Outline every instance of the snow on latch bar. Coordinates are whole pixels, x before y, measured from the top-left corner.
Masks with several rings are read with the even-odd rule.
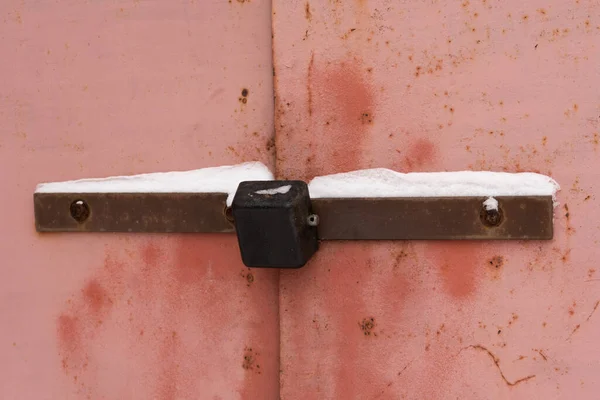
[[[557,182],[548,176],[535,173],[512,173],[477,171],[420,173],[400,173],[387,169],[379,168],[315,177],[309,184],[309,190],[311,198],[416,197],[458,197],[483,196],[487,197],[496,196],[552,196],[555,200],[555,194],[560,188]]]
[[[36,189],[36,193],[224,193],[228,194],[227,204],[230,206],[240,181],[252,181],[273,180],[273,175],[267,167],[259,162],[249,162],[238,165],[215,167],[186,171],[179,171],[112,177],[96,179],[86,179],[62,182],[46,183],[38,185]]]
[[[554,196],[561,186],[549,176],[533,173],[511,173],[476,171],[421,173],[401,173],[386,169],[381,168],[363,170],[317,177],[309,183],[309,191],[312,198],[349,198],[404,197],[535,196]],[[259,162],[249,162],[237,165],[216,167],[187,171],[179,171],[93,179],[86,179],[62,182],[44,183],[37,186],[36,192],[42,193],[227,193],[229,206],[240,182],[247,181],[274,180],[273,175],[266,166]]]

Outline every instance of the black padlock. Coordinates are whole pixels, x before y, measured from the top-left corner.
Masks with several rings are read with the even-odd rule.
[[[303,266],[318,249],[317,228],[318,217],[312,214],[311,205],[307,184],[302,181],[247,181],[240,183],[233,200],[232,209],[242,259],[245,265],[249,267],[298,268]]]

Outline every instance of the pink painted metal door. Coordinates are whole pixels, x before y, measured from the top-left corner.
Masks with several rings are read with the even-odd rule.
[[[0,198],[0,399],[218,399],[277,398],[278,392],[278,340],[277,271],[248,271],[240,261],[235,235],[137,235],[67,234],[37,235],[33,224],[32,193],[38,182],[171,170],[182,170],[254,160],[273,166],[272,80],[270,8],[269,3],[234,1],[27,2],[7,0],[0,3],[0,166],[3,188]],[[243,88],[249,90],[245,101],[240,100]]]
[[[282,399],[509,399],[595,399],[600,391],[599,295],[596,259],[599,235],[598,189],[600,100],[596,86],[600,81],[600,4],[588,1],[463,1],[395,2],[386,0],[316,1],[273,0],[273,20],[276,110],[277,176],[308,179],[316,175],[373,167],[385,167],[407,172],[456,170],[535,171],[553,176],[562,185],[555,217],[555,239],[548,242],[431,242],[325,243],[306,268],[280,275],[281,382],[280,394]]]

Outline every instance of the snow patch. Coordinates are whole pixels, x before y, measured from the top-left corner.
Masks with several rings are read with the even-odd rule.
[[[263,164],[259,162],[249,162],[237,165],[206,168],[196,170],[155,173],[94,179],[86,179],[62,182],[44,183],[37,185],[36,193],[144,193],[148,192],[167,193],[183,192],[188,193],[228,193],[227,206],[231,205],[236,190],[241,181],[266,181],[274,179],[270,170]]]
[[[535,173],[513,173],[474,171],[424,173],[401,173],[386,169],[381,168],[363,170],[317,177],[309,183],[309,191],[312,198],[341,198],[410,197],[489,197],[484,203],[485,207],[498,207],[494,196],[551,196],[555,199],[556,192],[561,189],[557,182],[548,176]],[[241,181],[269,181],[274,179],[273,175],[266,166],[259,162],[249,162],[237,165],[216,167],[187,171],[180,171],[123,176],[95,179],[86,179],[62,182],[44,183],[37,186],[36,193],[173,193],[177,192],[194,193],[228,193],[227,205],[231,205],[236,190]],[[258,190],[257,194],[285,194],[291,189],[291,184],[272,189]]]
[[[288,193],[292,186],[290,185],[286,185],[284,186],[278,187],[276,188],[259,190],[255,192],[256,194],[267,195],[284,194]]]
[[[479,196],[485,197],[500,196],[552,196],[555,200],[555,194],[560,188],[557,182],[548,176],[535,173],[512,173],[477,171],[420,173],[400,173],[387,169],[379,168],[315,177],[309,184],[309,191],[312,198],[337,198],[344,197],[348,198],[379,197],[446,197]]]
[[[483,203],[483,205],[487,211],[491,211],[493,210],[498,211],[498,201],[493,197],[488,197]]]

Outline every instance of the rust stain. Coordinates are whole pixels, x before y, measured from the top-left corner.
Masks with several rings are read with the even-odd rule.
[[[597,309],[600,305],[600,300],[598,300],[594,305],[594,306],[588,316],[584,322],[589,322],[589,321],[596,311]],[[577,324],[574,328],[570,334],[567,338],[567,341],[570,340],[573,335],[581,328],[581,324]]]
[[[181,397],[181,392],[179,388],[181,386],[181,374],[185,371],[180,371],[178,363],[181,356],[181,343],[175,331],[168,332],[161,329],[159,335],[159,339],[161,342],[159,346],[160,372],[155,383],[158,399],[163,400],[171,400]]]
[[[538,349],[534,349],[534,351],[535,351],[545,360],[543,361],[547,361],[548,359],[548,358],[543,351],[544,350]]]
[[[93,343],[97,334],[101,331],[104,320],[112,309],[113,299],[120,296],[122,292],[122,281],[120,272],[123,264],[116,261],[108,255],[104,262],[103,276],[90,279],[86,282],[78,295],[68,301],[65,310],[57,317],[57,337],[59,354],[63,371],[67,376],[72,375],[80,376],[86,372],[91,357],[89,348]],[[89,387],[89,382],[79,381],[80,391],[87,393],[93,389]]]
[[[309,117],[312,116],[312,84],[313,74],[314,56],[314,52],[311,52],[311,55],[308,67],[307,88],[307,97],[308,113]]]
[[[481,244],[474,242],[465,241],[448,243],[444,242],[434,242],[427,245],[427,253],[437,267],[447,293],[452,297],[458,300],[463,300],[473,295],[477,288],[478,276],[478,272],[483,264],[481,249]]]
[[[510,327],[513,323],[514,321],[515,323],[518,319],[518,315],[513,313],[511,316],[511,318],[506,325]]]
[[[268,139],[265,146],[267,151],[270,152],[274,151],[276,147],[275,142],[275,137],[272,137]]]
[[[377,352],[369,352],[375,338],[366,336],[360,325],[365,318],[365,329],[371,329],[371,337],[376,329],[378,338],[386,334],[378,325],[374,315],[368,309],[363,295],[348,296],[348,290],[357,293],[362,293],[363,287],[373,277],[378,258],[373,254],[373,246],[362,243],[339,243],[333,244],[324,242],[317,254],[313,265],[328,265],[330,270],[311,269],[303,270],[303,274],[317,274],[328,282],[334,282],[339,287],[345,287],[347,290],[333,290],[323,291],[321,301],[329,307],[327,320],[329,333],[312,329],[313,334],[305,343],[309,346],[315,340],[322,340],[323,334],[329,337],[340,337],[334,332],[349,332],[344,337],[344,345],[323,349],[324,354],[348,360],[360,360],[360,362],[342,363],[332,370],[332,381],[345,383],[336,390],[335,398],[346,399],[353,398],[361,389],[363,383],[356,380],[357,375],[375,383],[381,377],[373,366],[380,362]],[[403,300],[410,290],[410,284],[406,285],[401,277],[391,276],[380,287],[382,297],[389,299],[388,305],[390,309],[398,311],[407,306]],[[315,317],[312,312],[307,315],[306,324]],[[373,317],[373,326],[369,320]]]
[[[391,270],[392,274],[385,284],[380,287],[382,293],[384,298],[388,299],[389,305],[394,307],[394,309],[400,309],[405,306],[407,298],[413,289],[414,282],[418,282],[423,278],[419,275],[422,274],[421,263],[414,249],[413,243],[395,243],[389,250],[389,258],[394,260]]]
[[[489,264],[492,268],[496,269],[496,270],[502,267],[504,263],[504,259],[503,256],[496,256],[491,259],[490,258]]]
[[[530,375],[516,380],[511,382],[506,377],[500,366],[500,362],[499,358],[495,355],[487,348],[481,345],[472,345],[468,347],[470,348],[485,352],[492,359],[500,374],[504,382],[509,386],[514,386],[518,384],[529,380],[535,378],[536,375]]]
[[[567,339],[568,340],[580,329],[581,325],[579,324],[577,324],[570,334]]]
[[[592,268],[588,270],[588,278],[593,278],[594,275],[596,271],[597,270]]]
[[[251,287],[252,283],[255,281],[255,277],[254,274],[251,273],[249,269],[244,269],[240,274],[240,276],[245,279],[246,283],[247,283],[247,287]]]
[[[204,278],[206,274],[205,259],[204,249],[198,248],[197,244],[197,240],[185,238],[182,238],[178,245],[173,267],[174,276],[181,285],[192,285],[200,283]]]
[[[358,324],[364,336],[377,336],[377,334],[374,330],[375,326],[376,326],[374,317],[366,317],[368,318],[363,318]]]
[[[108,296],[107,292],[97,280],[93,279],[84,286],[83,293],[83,297],[91,312],[97,315],[106,307],[109,306],[112,302]]]
[[[310,137],[313,145],[312,157],[313,163],[306,167],[305,179],[309,179],[317,175],[361,169],[364,165],[361,157],[365,154],[364,147],[370,138],[371,123],[364,123],[364,115],[368,114],[372,123],[375,116],[375,102],[373,86],[366,78],[364,69],[357,59],[351,58],[331,63],[320,64],[317,57],[312,53],[310,64],[310,78],[308,84],[310,88],[311,100],[310,106],[312,117]],[[325,121],[324,125],[316,122]]]
[[[400,165],[403,170],[408,171],[417,171],[429,168],[434,164],[438,152],[436,145],[428,139],[424,138],[420,138],[407,146],[406,150],[402,149],[397,151],[404,156]]]
[[[372,124],[373,122],[373,117],[370,113],[366,112],[361,115],[361,120],[362,124]]]
[[[248,100],[249,91],[247,88],[243,88],[241,92],[241,96],[238,99],[238,101],[244,105],[247,104]]]
[[[572,250],[571,248],[562,249],[558,247],[553,247],[552,250],[553,251],[558,254],[560,258],[563,263],[567,263],[570,259],[570,254]]]
[[[196,360],[202,360],[202,354],[197,354],[197,343],[186,343],[180,335],[181,330],[194,333],[198,327],[203,327],[203,340],[218,343],[220,332],[211,328],[210,320],[217,312],[236,312],[223,307],[219,300],[229,295],[234,286],[229,287],[224,276],[227,264],[238,266],[234,261],[236,242],[205,238],[200,240],[193,236],[173,237],[160,242],[152,240],[142,243],[125,256],[118,256],[108,248],[103,265],[92,275],[66,304],[56,321],[56,334],[61,369],[75,387],[80,397],[101,398],[106,397],[106,389],[95,372],[104,366],[98,354],[106,351],[111,341],[105,341],[107,332],[117,332],[121,344],[129,344],[130,356],[139,360],[146,382],[147,397],[162,400],[193,397],[198,393],[197,383],[190,376],[202,377],[205,366]],[[245,279],[248,284],[254,282],[254,274],[248,274]],[[214,294],[209,298],[198,295],[205,292]],[[212,260],[226,264],[212,267]],[[210,255],[218,249],[219,257]]]
[[[572,225],[571,222],[570,218],[571,216],[569,209],[568,204],[564,204],[564,206],[565,214],[564,214],[566,221],[566,232],[568,236],[571,236],[575,231],[575,230]]]
[[[157,244],[151,242],[142,247],[141,253],[141,257],[143,262],[144,267],[151,267],[149,266],[155,267],[158,263],[161,257],[161,253],[160,249]],[[149,270],[144,272],[150,272]]]
[[[592,310],[586,319],[586,322],[590,320],[590,319],[597,309],[600,304],[600,300],[596,302]]]
[[[403,249],[399,249],[401,250],[392,250],[390,255],[391,255],[394,260],[393,269],[393,270],[397,270],[400,266],[402,263],[404,259],[408,257],[408,253]]]
[[[62,369],[68,375],[74,367],[75,368],[80,361],[81,345],[81,328],[77,318],[69,315],[61,314],[57,320],[57,334],[60,348]]]
[[[492,257],[488,262],[489,268],[488,268],[492,275],[492,279],[496,280],[500,278],[500,274],[504,265],[505,261],[503,256],[499,255]]]
[[[244,370],[257,372],[257,374],[261,374],[260,364],[258,364],[258,356],[259,354],[250,347],[245,347],[244,350],[242,367]]]
[[[305,17],[309,23],[312,19],[312,14],[310,8],[310,3],[307,1],[305,4]]]
[[[355,29],[357,28],[352,28],[348,30],[345,34],[341,36],[341,39],[344,40],[348,39],[351,33],[352,33],[357,30]]]

